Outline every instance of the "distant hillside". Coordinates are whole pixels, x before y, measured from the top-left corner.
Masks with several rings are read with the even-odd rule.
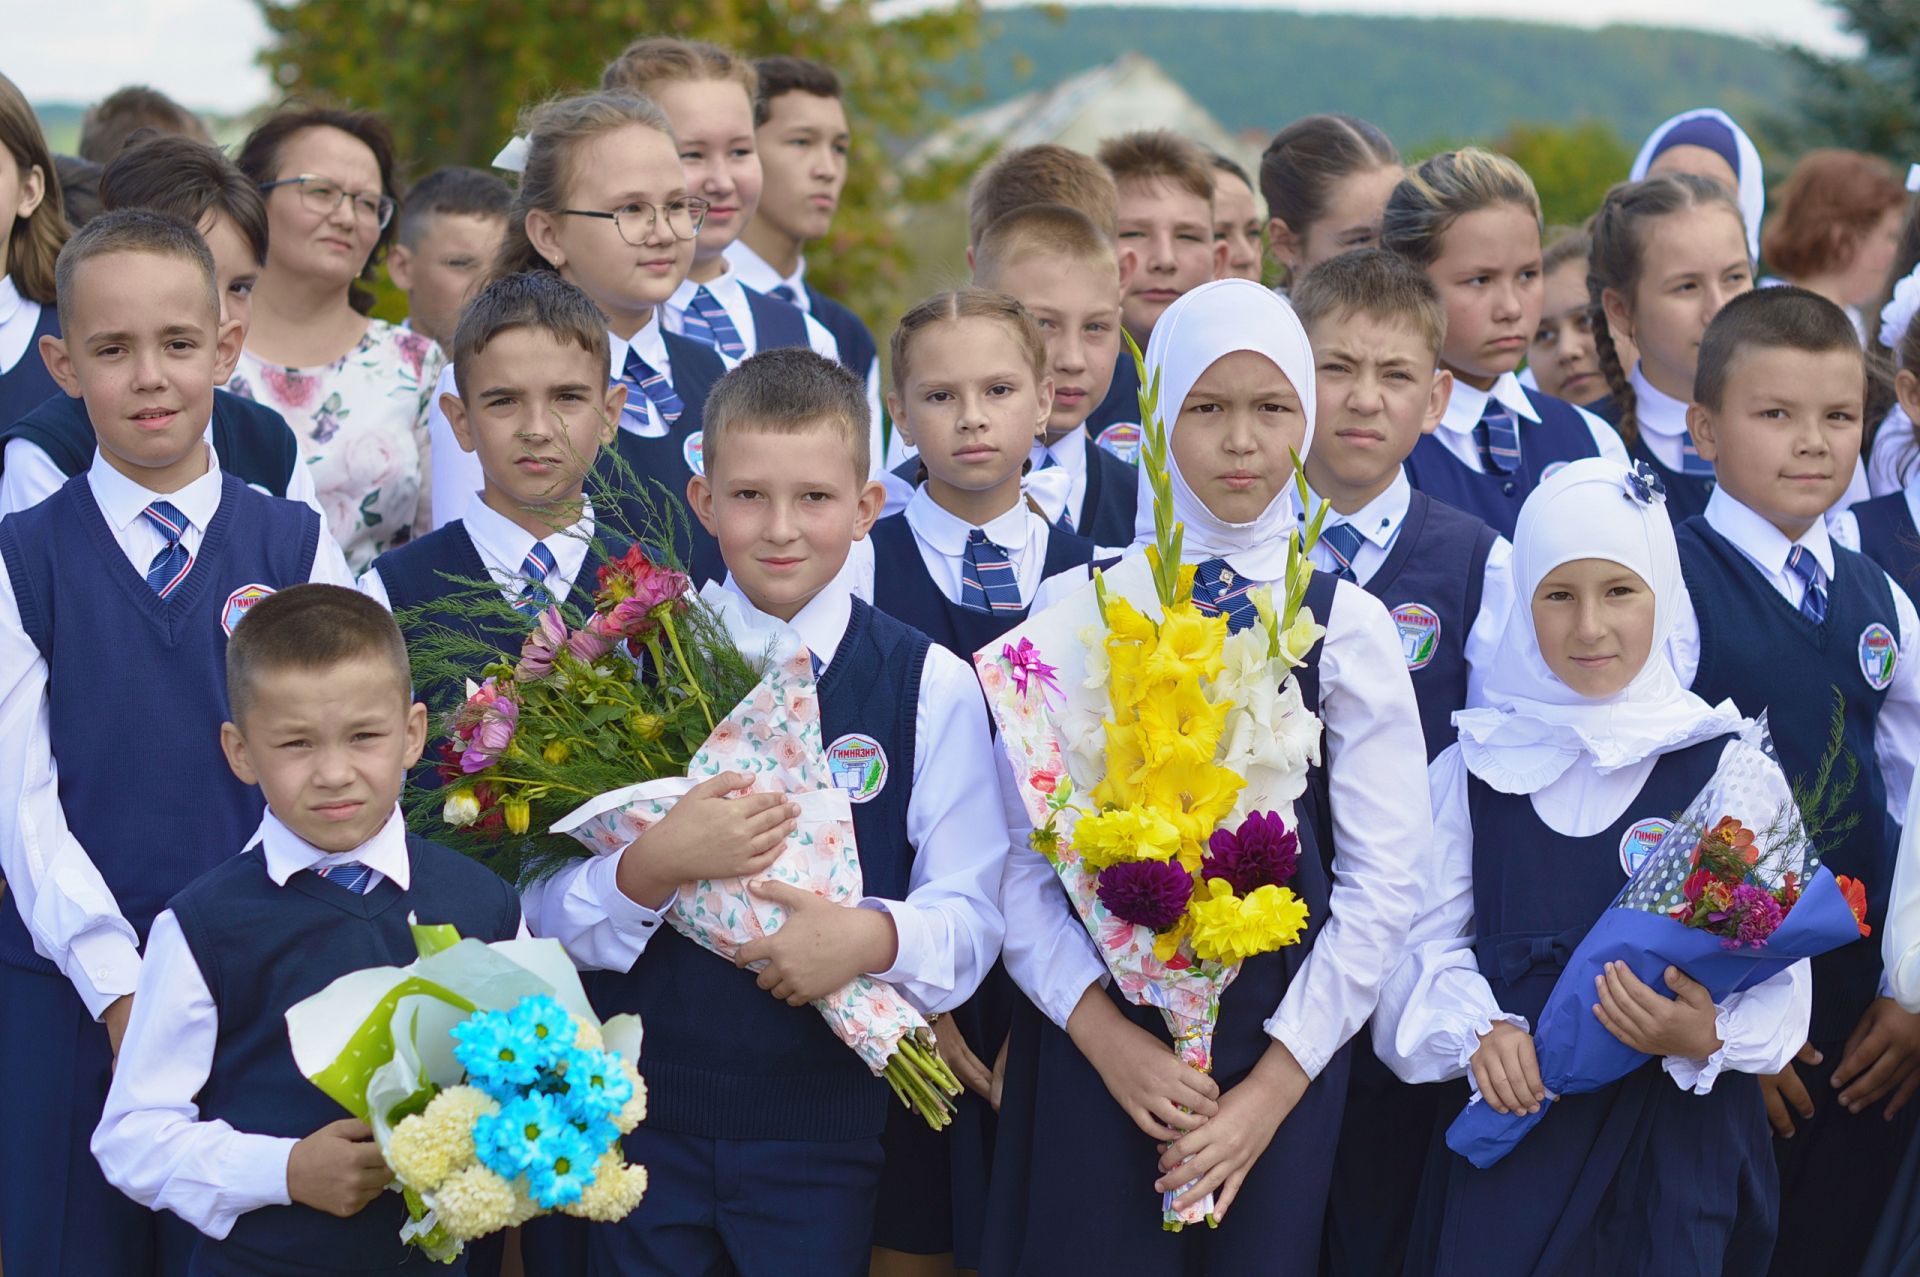
[[[990,11],[990,35],[981,57],[986,102],[995,102],[1103,63],[1130,49],[1152,57],[1230,129],[1270,133],[1292,118],[1319,111],[1356,113],[1376,122],[1408,150],[1435,139],[1493,138],[1515,122],[1564,123],[1596,118],[1611,123],[1623,138],[1637,140],[1665,117],[1691,107],[1716,104],[1736,114],[1777,107],[1792,91],[1795,73],[1781,54],[1750,40],[1693,31],[1615,26],[1597,30],[1494,20],[1303,14],[1282,11],[1078,7]]]

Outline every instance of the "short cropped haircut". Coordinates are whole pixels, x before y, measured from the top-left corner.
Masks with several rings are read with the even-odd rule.
[[[1887,212],[1903,208],[1909,196],[1894,168],[1883,158],[1849,150],[1821,149],[1808,152],[1797,163],[1779,193],[1772,216],[1768,218],[1761,240],[1762,256],[1769,268],[1787,277],[1800,278],[1848,268],[1858,252],[1861,242]]]
[[[1399,255],[1377,247],[1352,251],[1327,260],[1310,271],[1288,294],[1302,325],[1310,332],[1324,319],[1359,314],[1381,321],[1404,324],[1416,332],[1437,359],[1446,335],[1446,306],[1426,272]]]
[[[104,165],[116,158],[133,134],[143,129],[150,129],[164,135],[177,136],[208,144],[212,140],[203,120],[162,93],[143,84],[121,88],[88,108],[83,117],[77,150],[82,158]]]
[[[1503,204],[1514,204],[1530,212],[1538,226],[1542,223],[1541,208],[1534,185],[1522,167],[1511,159],[1477,147],[1433,155],[1402,179],[1390,195],[1383,218],[1381,243],[1424,268],[1441,256],[1444,234],[1461,216]]]
[[[1025,147],[1002,153],[982,168],[973,179],[969,194],[969,244],[976,247],[990,226],[1015,209],[1039,203],[1065,204],[1085,214],[1110,239],[1117,240],[1117,189],[1111,174],[1096,159],[1063,146],[1049,143]]]
[[[1116,184],[1159,182],[1202,199],[1211,207],[1214,189],[1213,167],[1206,150],[1196,143],[1169,130],[1137,130],[1109,139],[1098,146],[1097,157],[1112,175]]]
[[[823,357],[804,347],[768,349],[746,360],[718,380],[707,399],[703,415],[706,470],[712,474],[716,453],[733,432],[793,434],[825,427],[838,435],[848,448],[856,474],[863,483],[870,472],[870,414],[864,382],[835,361]]]
[[[1740,354],[1754,348],[1786,349],[1818,354],[1845,349],[1862,359],[1862,394],[1865,390],[1865,357],[1852,321],[1840,307],[1816,293],[1796,287],[1782,286],[1754,290],[1729,300],[1713,318],[1702,340],[1693,391],[1694,401],[1714,411],[1722,407],[1733,364]]]
[[[754,121],[756,128],[768,123],[773,100],[790,93],[800,92],[823,98],[843,99],[843,88],[839,76],[832,68],[812,60],[786,55],[778,55],[755,59],[752,64],[757,79],[757,90],[754,101]]]
[[[494,174],[470,167],[451,166],[438,169],[421,179],[411,187],[400,209],[396,239],[401,244],[413,249],[426,232],[429,218],[442,215],[471,216],[506,220],[513,195],[505,182]]]
[[[1103,264],[1118,273],[1115,245],[1086,214],[1065,204],[1041,203],[1015,209],[988,226],[975,247],[974,267],[976,278],[985,283],[1002,278],[1017,261],[1031,254],[1083,263]]]
[[[265,264],[268,246],[268,221],[264,198],[255,183],[217,147],[185,137],[155,135],[128,146],[107,165],[100,182],[101,199],[106,209],[139,207],[176,216],[197,226],[210,215],[224,216],[234,224],[260,264]]]
[[[405,640],[391,615],[379,603],[355,590],[331,584],[303,583],[279,590],[254,604],[235,626],[226,648],[225,665],[230,721],[243,726],[263,676],[292,669],[321,675],[351,661],[369,659],[391,665],[398,694],[410,701],[411,676]]]
[[[531,270],[498,278],[488,283],[462,310],[452,341],[452,356],[457,393],[464,399],[468,376],[474,360],[503,332],[517,328],[539,329],[563,345],[571,343],[594,357],[597,368],[606,369],[610,362],[609,335],[604,316],[580,288],[550,270]]]
[[[601,89],[650,96],[661,86],[677,83],[731,80],[741,85],[751,102],[757,97],[757,79],[753,64],[726,47],[714,43],[663,36],[635,40],[602,71]]]
[[[193,225],[176,216],[143,209],[121,209],[101,214],[75,233],[62,248],[56,267],[57,304],[64,331],[71,337],[79,338],[73,327],[74,290],[80,268],[91,259],[121,253],[142,253],[185,260],[195,266],[205,282],[205,301],[216,320],[220,310],[214,261],[205,241]]]

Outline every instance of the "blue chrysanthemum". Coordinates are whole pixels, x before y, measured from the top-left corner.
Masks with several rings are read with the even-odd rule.
[[[476,1152],[484,1166],[507,1179],[528,1172],[547,1156],[546,1150],[553,1139],[578,1134],[561,1111],[548,1096],[529,1093],[504,1104],[498,1113],[484,1116],[475,1123],[474,1138]]]
[[[545,1132],[536,1150],[536,1158],[526,1171],[534,1200],[542,1207],[549,1210],[578,1201],[584,1189],[593,1182],[600,1149],[569,1122]]]
[[[543,1066],[552,1067],[565,1058],[574,1048],[576,1028],[571,1015],[550,996],[538,995],[524,998],[511,1013],[512,1022],[529,1037],[536,1047]]]
[[[536,1040],[506,1015],[496,1011],[483,1011],[473,1015],[452,1030],[456,1043],[453,1054],[466,1071],[470,1082],[502,1102],[510,1100],[536,1081],[540,1074],[541,1052]]]
[[[603,1051],[575,1049],[570,1054],[565,1065],[565,1103],[572,1113],[593,1118],[609,1118],[618,1113],[632,1096],[632,1085],[623,1074],[616,1056]]]

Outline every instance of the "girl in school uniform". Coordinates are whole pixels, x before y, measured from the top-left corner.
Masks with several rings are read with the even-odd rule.
[[[1090,1272],[1162,1275],[1313,1271],[1346,1088],[1348,1041],[1370,1015],[1383,979],[1422,900],[1430,820],[1416,782],[1425,752],[1398,634],[1383,605],[1352,583],[1316,572],[1305,598],[1328,634],[1297,672],[1305,704],[1322,718],[1324,767],[1294,809],[1302,844],[1296,888],[1310,904],[1310,928],[1299,945],[1248,960],[1224,997],[1213,1042],[1214,1072],[1204,1076],[1176,1060],[1160,1012],[1131,1005],[1109,989],[1104,965],[1046,861],[1028,848],[1026,823],[1008,796],[1012,851],[1001,890],[1008,923],[1004,962],[1037,1011],[1017,1016],[1006,1070],[981,1272],[988,1277]],[[1284,300],[1249,280],[1219,280],[1192,290],[1157,322],[1147,357],[1169,428],[1175,518],[1185,524],[1184,555],[1196,565],[1195,599],[1239,629],[1253,619],[1246,588],[1284,578],[1291,524],[1289,447],[1304,455],[1311,445],[1315,390],[1314,358],[1300,323]],[[1218,1227],[1162,1231],[1160,1191],[1215,1192]],[[1142,474],[1139,541],[1152,538],[1152,494]]]
[[[1387,203],[1381,243],[1426,270],[1447,305],[1447,328],[1441,363],[1454,374],[1455,391],[1437,430],[1419,441],[1405,465],[1412,487],[1478,516],[1504,536],[1511,536],[1521,503],[1548,472],[1582,457],[1604,456],[1626,463],[1626,449],[1613,429],[1592,413],[1522,385],[1515,375],[1539,324],[1543,301],[1540,205],[1531,180],[1512,159],[1472,148],[1432,156],[1400,182]]]
[[[1635,843],[1692,803],[1746,723],[1730,701],[1713,707],[1681,686],[1665,646],[1686,598],[1672,527],[1657,494],[1616,462],[1587,458],[1547,480],[1524,505],[1515,539],[1516,611],[1486,690],[1487,705],[1455,716],[1461,738],[1429,770],[1434,838],[1425,855],[1441,903],[1414,928],[1376,1016],[1375,1046],[1404,1079],[1429,1081],[1469,1074],[1482,1100],[1501,1112],[1531,1112],[1544,1098],[1529,1032],[1568,954],[1625,883]],[[1804,963],[1716,1006],[1702,988],[1671,969],[1662,990],[1610,971],[1595,993],[1595,1014],[1624,1042],[1656,1058],[1600,1091],[1564,1097],[1505,1159],[1481,1171],[1436,1142],[1417,1210],[1408,1274],[1764,1273],[1772,1247],[1779,1191],[1758,1075],[1782,1068],[1806,1037],[1812,980]],[[1727,812],[1763,826],[1775,811]],[[1777,803],[1791,801],[1785,778],[1775,771]]]
[[[1267,252],[1282,271],[1281,292],[1328,258],[1378,244],[1386,201],[1404,173],[1400,156],[1387,134],[1366,120],[1343,114],[1316,114],[1293,121],[1274,136],[1263,154],[1259,172],[1260,193],[1267,207]]]
[[[1739,125],[1722,110],[1701,107],[1677,114],[1656,127],[1645,140],[1629,172],[1630,182],[1670,173],[1689,173],[1715,180],[1735,196],[1747,234],[1749,258],[1758,258],[1766,201],[1764,170],[1757,148]]]
[[[10,426],[60,390],[45,367],[38,348],[42,336],[60,336],[55,294],[54,266],[60,249],[73,231],[65,217],[53,157],[33,111],[12,81],[0,74],[0,222],[6,229],[0,236],[0,429]]]
[[[1595,401],[1605,399],[1607,387],[1600,365],[1592,329],[1587,282],[1592,236],[1583,228],[1562,227],[1549,232],[1543,255],[1543,302],[1541,318],[1532,337],[1527,366],[1517,375],[1523,386],[1588,408],[1602,416]]]
[[[1902,484],[1885,493],[1856,504],[1838,521],[1829,520],[1836,535],[1847,541],[1847,523],[1852,523],[1852,542],[1911,595],[1920,584],[1920,472],[1909,472]],[[1881,340],[1895,352],[1899,369],[1892,380],[1899,405],[1880,428],[1883,435],[1896,431],[1904,435],[1906,448],[1912,450],[1915,433],[1912,424],[1920,415],[1920,277],[1909,277],[1882,313]],[[1881,442],[1876,438],[1875,453],[1878,461]]]

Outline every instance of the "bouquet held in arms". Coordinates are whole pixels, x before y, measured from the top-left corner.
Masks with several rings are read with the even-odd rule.
[[[1626,1076],[1650,1058],[1616,1038],[1594,1014],[1595,980],[1610,963],[1623,963],[1643,983],[1662,990],[1667,967],[1678,967],[1718,1002],[1775,976],[1791,966],[1867,935],[1865,885],[1820,867],[1816,843],[1779,769],[1763,717],[1729,746],[1712,778],[1683,814],[1647,852],[1611,905],[1576,944],[1548,997],[1532,1034],[1540,1078],[1549,1096],[1534,1112],[1501,1114],[1477,1098],[1454,1120],[1447,1134],[1448,1147],[1482,1169],[1500,1161],[1550,1110],[1553,1097],[1596,1091]],[[1529,941],[1520,940],[1513,960],[1526,961]]]
[[[862,878],[848,796],[834,787],[822,742],[817,685],[804,647],[745,653],[729,626],[739,609],[719,586],[694,596],[685,577],[632,548],[601,566],[591,614],[570,617],[558,606],[540,612],[513,665],[447,627],[416,654],[416,680],[445,679],[461,668],[484,674],[446,726],[441,788],[413,795],[415,822],[433,838],[482,859],[522,883],[583,856],[620,854],[699,783],[726,772],[746,774],[754,791],[787,793],[801,813],[778,858],[750,880],[779,882],[845,904],[862,897]],[[814,1003],[834,1032],[933,1126],[949,1121],[959,1083],[934,1053],[929,1023],[892,986],[864,976]],[[667,920],[677,931],[730,962],[747,943],[778,931],[787,912],[737,879],[682,884]],[[461,599],[461,608],[511,608],[496,589]]]
[[[1209,1072],[1221,998],[1245,959],[1298,943],[1308,923],[1308,907],[1290,887],[1300,851],[1292,807],[1319,752],[1320,722],[1305,709],[1292,671],[1324,632],[1301,603],[1313,568],[1303,552],[1317,536],[1323,510],[1290,545],[1284,599],[1256,589],[1257,623],[1230,637],[1225,615],[1206,615],[1191,599],[1194,568],[1180,563],[1182,527],[1174,521],[1166,426],[1157,410],[1158,390],[1134,347],[1141,374],[1144,442],[1140,460],[1154,491],[1155,540],[1143,556],[1132,556],[974,658],[1033,829],[1033,846],[1050,861],[1125,998],[1161,1010],[1181,1061]],[[1178,1191],[1163,1194],[1163,1224],[1171,1230],[1212,1217],[1212,1197],[1177,1210]]]

